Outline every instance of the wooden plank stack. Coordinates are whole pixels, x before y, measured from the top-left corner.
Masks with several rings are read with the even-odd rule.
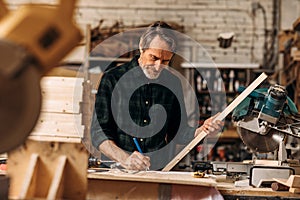
[[[80,143],[84,132],[84,127],[81,123],[82,119],[81,107],[83,100],[83,78],[63,77],[48,76],[41,79],[42,97],[42,106],[40,116],[35,128],[31,134],[30,138],[32,139],[43,140],[73,142]]]
[[[91,117],[89,95],[83,96],[87,93],[90,93],[90,88],[88,83],[83,78],[46,76],[41,81],[41,87],[43,99],[40,116],[34,129],[25,144],[14,150],[8,153],[8,174],[11,179],[9,199],[31,199],[35,198],[50,199],[85,199],[87,188],[87,175],[88,153],[85,147],[81,142],[84,135],[89,129],[89,122]]]

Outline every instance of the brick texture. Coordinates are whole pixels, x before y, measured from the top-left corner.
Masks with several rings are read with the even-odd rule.
[[[136,25],[147,24],[157,20],[171,21],[184,26],[185,34],[192,38],[206,48],[207,51],[216,62],[244,62],[242,63],[256,62],[261,63],[263,56],[264,26],[263,21],[263,16],[261,10],[257,11],[255,17],[252,15],[251,8],[252,0],[108,0],[78,0],[75,20],[79,23],[87,23],[94,27],[98,25],[100,19],[104,19],[103,26],[110,26],[117,21],[121,21],[125,25]],[[236,33],[231,47],[227,49],[220,49],[217,39],[220,32],[232,32]],[[27,3],[34,3],[57,4],[56,0],[9,0],[7,4],[11,8],[16,8],[21,5]],[[267,28],[271,30],[272,24],[272,18],[273,0],[259,0],[260,4],[266,9],[267,21]],[[202,56],[196,55],[195,58]]]

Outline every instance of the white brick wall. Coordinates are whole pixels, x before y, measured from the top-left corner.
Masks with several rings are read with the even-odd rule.
[[[117,21],[122,21],[124,25],[139,25],[152,22],[158,20],[172,21],[184,26],[186,34],[206,47],[209,54],[218,62],[262,62],[262,52],[264,39],[263,20],[262,12],[258,10],[254,19],[251,13],[251,3],[256,2],[253,0],[78,0],[75,20],[80,23],[89,23],[93,27],[97,26],[100,19],[105,19],[104,25],[110,26]],[[227,49],[219,49],[217,37],[220,32],[235,31],[235,37],[232,46]],[[10,8],[15,8],[25,3],[43,3],[54,4],[58,2],[54,0],[6,0]],[[261,5],[267,10],[267,26],[270,30],[272,23],[272,16],[273,0],[260,0]],[[250,51],[253,47],[253,52]]]

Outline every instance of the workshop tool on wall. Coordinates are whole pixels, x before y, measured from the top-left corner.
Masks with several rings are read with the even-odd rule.
[[[230,30],[229,30],[228,26],[224,26],[224,30],[218,35],[217,39],[219,42],[219,47],[225,49],[231,47],[235,33]],[[225,0],[225,12],[224,19],[230,23],[230,21],[234,20],[235,19],[230,19],[232,18],[228,15],[230,8],[228,5],[228,0]]]
[[[232,42],[233,39],[235,34],[233,33],[235,32],[227,32],[223,33],[220,33],[218,36],[219,46],[222,48],[227,48],[231,46]]]
[[[82,37],[80,31],[73,23],[73,13],[76,0],[60,1],[58,6],[35,5],[33,4],[21,6],[15,11],[8,11],[4,3],[0,0],[0,58],[1,62],[0,67],[0,119],[1,123],[0,128],[0,153],[10,151],[23,143],[26,139],[34,127],[39,116],[41,104],[40,78],[53,67],[57,66],[60,60],[65,57],[68,52],[76,46]]]
[[[251,92],[267,78],[267,75],[263,72],[259,77],[250,84],[246,89],[225,108],[214,120],[220,120],[220,121],[224,120],[226,116],[234,110]],[[202,132],[198,134],[198,136],[194,138],[191,142],[168,163],[162,170],[163,171],[169,171],[188,153],[204,138],[207,136],[207,132],[202,131]]]

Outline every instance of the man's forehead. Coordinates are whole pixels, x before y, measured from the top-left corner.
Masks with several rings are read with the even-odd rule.
[[[173,52],[171,52],[168,50],[161,49],[157,48],[150,48],[145,51],[150,55],[154,56],[158,58],[167,59],[171,59],[172,55],[173,57]]]
[[[159,37],[160,36],[156,36],[151,42],[150,41],[149,48],[154,49],[158,49],[166,51],[170,51],[170,47],[171,48],[167,42]]]

